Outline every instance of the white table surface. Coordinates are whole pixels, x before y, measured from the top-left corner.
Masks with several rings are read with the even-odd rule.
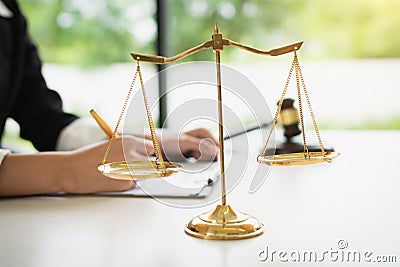
[[[266,181],[260,189],[253,194],[248,193],[252,172],[258,166],[254,160],[249,162],[247,173],[235,189],[227,195],[228,202],[236,209],[255,216],[265,224],[265,233],[259,237],[236,241],[209,241],[190,237],[184,233],[184,225],[193,217],[214,208],[216,203],[196,208],[183,208],[173,207],[150,198],[103,197],[95,196],[51,197],[42,196],[23,198],[0,199],[0,266],[151,266],[347,266],[354,264],[326,256],[321,263],[295,262],[287,255],[294,252],[315,251],[321,260],[324,251],[358,251],[363,254],[368,251],[371,261],[376,260],[376,256],[396,256],[397,263],[378,264],[370,262],[367,266],[398,266],[400,259],[400,208],[400,178],[399,171],[400,131],[324,131],[322,138],[332,145],[342,155],[331,163],[297,167],[273,167]],[[277,251],[273,259],[259,260],[259,253],[267,247],[270,252]],[[218,183],[207,200],[215,199],[221,192]],[[277,256],[280,251],[286,252],[286,264]],[[229,166],[227,179],[237,171],[234,166]],[[345,249],[338,249],[339,240],[348,245]],[[237,153],[235,147],[233,157],[244,157],[243,153]],[[367,264],[362,259],[353,266],[363,266]],[[255,159],[257,150],[252,150],[250,157]],[[184,200],[188,203],[197,203],[193,200]]]

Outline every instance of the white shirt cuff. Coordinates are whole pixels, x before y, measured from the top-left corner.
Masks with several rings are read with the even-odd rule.
[[[91,144],[98,142],[107,138],[105,134],[99,127],[93,119],[89,118],[79,118],[71,123],[62,130],[59,135],[56,146],[56,150],[63,151],[72,150]]]
[[[0,166],[2,162],[4,158],[4,157],[10,153],[10,150],[4,149],[0,149]]]

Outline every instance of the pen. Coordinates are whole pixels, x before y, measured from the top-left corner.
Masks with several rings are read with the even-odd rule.
[[[256,126],[249,128],[237,133],[235,133],[231,135],[225,136],[224,139],[225,140],[231,139],[232,138],[246,133],[255,130],[265,127],[271,124],[272,123],[266,122],[265,123],[256,125]]]
[[[108,137],[109,138],[111,138],[113,134],[113,132],[111,128],[109,126],[101,117],[93,108],[92,110],[91,108],[90,113],[100,127]]]

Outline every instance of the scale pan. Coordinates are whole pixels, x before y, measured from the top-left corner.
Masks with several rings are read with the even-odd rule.
[[[307,153],[301,152],[299,153],[293,153],[274,155],[258,156],[256,160],[260,163],[275,166],[288,166],[305,165],[326,162],[330,162],[337,157],[341,153],[335,152],[324,152],[326,153],[318,152],[309,152]]]
[[[166,177],[173,175],[180,171],[184,167],[180,164],[168,162],[148,161],[122,161],[120,162],[114,162],[108,163],[98,166],[98,170],[105,176],[110,178],[122,180],[142,180],[155,178]]]

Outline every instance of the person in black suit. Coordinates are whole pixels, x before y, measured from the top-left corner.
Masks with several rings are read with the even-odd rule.
[[[52,151],[29,154],[16,154],[4,149],[0,149],[0,195],[26,195],[50,192],[65,192],[84,193],[106,191],[126,190],[134,186],[133,182],[108,179],[98,172],[96,166],[101,161],[107,142],[100,131],[76,116],[63,111],[61,97],[54,91],[49,89],[41,72],[42,64],[36,48],[27,31],[26,21],[15,0],[0,0],[0,137],[3,133],[6,120],[12,117],[20,126],[20,136],[25,139],[30,140],[38,151]],[[180,152],[184,154],[190,154],[196,158],[200,157],[200,149],[204,156],[216,157],[217,143],[210,133],[204,129],[197,129],[183,134],[174,140],[166,140],[163,149],[168,149],[168,145],[177,142],[179,146],[169,145],[170,149],[180,148]],[[136,159],[142,159],[154,153],[151,141],[134,136],[124,137],[124,146],[128,143],[132,150],[128,152]],[[125,159],[122,150],[122,138],[116,138],[108,161],[120,161]],[[211,142],[201,142],[208,138]],[[53,151],[72,149],[72,151]]]

